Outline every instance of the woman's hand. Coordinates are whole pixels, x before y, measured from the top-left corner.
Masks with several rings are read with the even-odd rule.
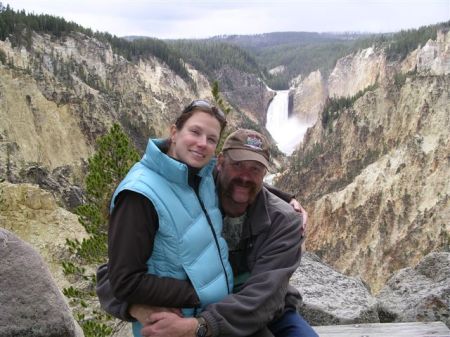
[[[143,325],[149,324],[151,315],[157,313],[166,312],[174,314],[182,318],[181,309],[177,308],[173,308],[159,307],[140,304],[133,304],[129,309],[129,314],[137,320]]]
[[[301,236],[303,236],[305,235],[308,217],[308,213],[306,211],[296,199],[291,199],[291,200],[289,203],[293,208],[295,211],[301,213],[302,219]]]

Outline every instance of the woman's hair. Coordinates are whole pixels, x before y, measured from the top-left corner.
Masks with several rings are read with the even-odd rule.
[[[209,114],[214,117],[219,121],[221,130],[220,129],[221,134],[227,123],[226,121],[226,117],[222,110],[215,106],[204,100],[193,100],[189,105],[184,108],[182,112],[176,120],[174,124],[178,130],[182,129],[187,120],[197,111],[201,111]]]

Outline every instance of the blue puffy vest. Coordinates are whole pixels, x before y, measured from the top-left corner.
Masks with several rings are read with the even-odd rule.
[[[151,256],[147,262],[148,268],[148,273],[159,276],[170,277],[183,280],[189,279],[198,294],[202,306],[199,311],[207,305],[221,300],[232,291],[232,270],[228,260],[228,248],[225,241],[221,236],[222,228],[222,216],[218,207],[218,199],[212,174],[215,163],[214,159],[197,173],[202,179],[199,187],[199,198],[188,184],[188,169],[186,165],[169,157],[158,149],[165,140],[149,140],[146,152],[141,161],[134,165],[114,193],[111,204],[113,210],[115,197],[123,190],[130,190],[146,196],[153,204],[158,214],[159,228],[155,237],[154,248]],[[135,336],[140,336],[141,324],[133,322],[133,331]],[[193,310],[183,310],[183,315],[188,316],[193,314]],[[199,199],[200,198],[207,212],[206,216]],[[212,221],[210,226],[207,216]],[[214,235],[211,228],[211,224],[214,229]]]

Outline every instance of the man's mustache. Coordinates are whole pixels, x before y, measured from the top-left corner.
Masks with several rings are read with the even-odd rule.
[[[252,188],[252,189],[256,188],[256,184],[250,181],[246,181],[241,178],[233,178],[235,179],[231,180],[230,185],[236,185],[242,187],[248,188]]]

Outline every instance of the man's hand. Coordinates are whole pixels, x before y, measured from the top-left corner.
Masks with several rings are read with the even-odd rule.
[[[293,208],[295,211],[301,213],[302,219],[301,236],[302,236],[305,234],[307,225],[308,215],[306,211],[300,204],[296,199],[291,199],[291,201],[289,203]]]
[[[129,309],[129,314],[137,320],[143,325],[149,324],[150,320],[150,315],[161,312],[169,312],[177,315],[181,317],[181,310],[177,308],[169,308],[152,306],[140,304],[133,304]]]
[[[165,312],[158,312],[150,315],[149,319],[149,323],[141,329],[141,333],[143,337],[194,337],[197,327],[198,323],[197,319],[193,318],[183,318],[173,313]]]

